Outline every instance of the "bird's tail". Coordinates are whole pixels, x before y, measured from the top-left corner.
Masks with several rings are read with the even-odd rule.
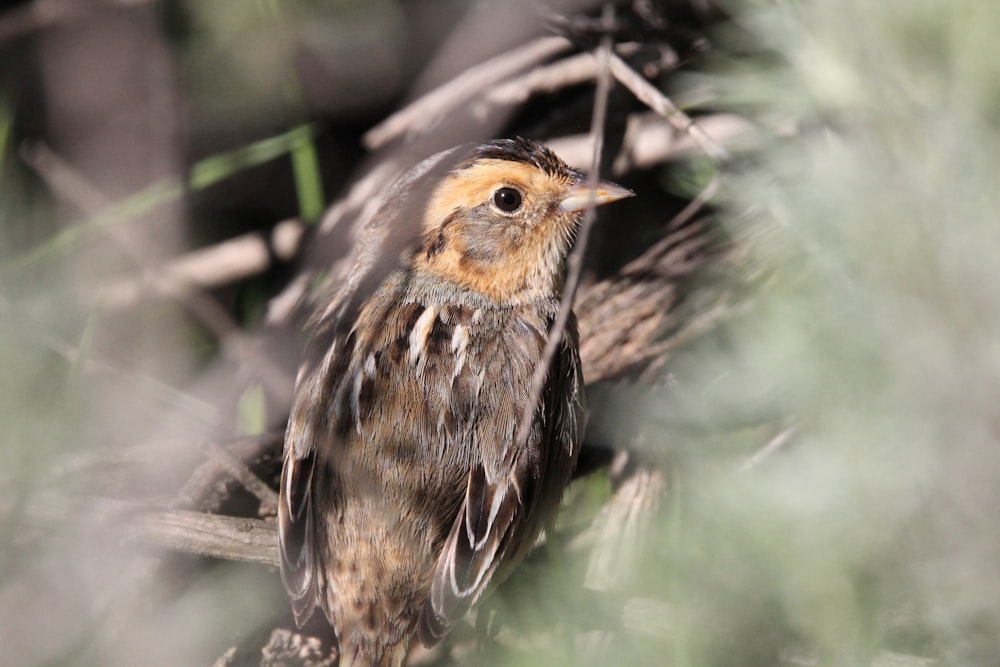
[[[402,667],[408,652],[409,641],[407,636],[398,643],[387,643],[385,637],[377,637],[353,635],[344,637],[340,642],[340,648],[339,667]]]

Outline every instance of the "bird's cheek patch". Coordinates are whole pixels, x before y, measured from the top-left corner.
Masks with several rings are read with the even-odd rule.
[[[496,262],[502,258],[504,254],[503,250],[494,243],[478,241],[467,242],[463,250],[463,261],[486,264]]]
[[[470,226],[470,233],[464,235],[462,252],[464,260],[485,264],[492,264],[503,260],[516,246],[517,231],[515,225],[504,225],[491,224]]]

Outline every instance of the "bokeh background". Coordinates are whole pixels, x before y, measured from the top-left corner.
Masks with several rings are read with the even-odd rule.
[[[610,76],[600,169],[639,196],[600,212],[579,299],[592,412],[587,448],[558,523],[520,571],[441,647],[412,654],[412,665],[971,666],[1000,665],[1000,103],[1000,4],[978,0],[635,0],[611,3],[445,0],[32,0],[0,9],[0,663],[7,665],[323,665],[335,661],[329,631],[318,624],[295,630],[274,564],[273,492],[293,379],[310,310],[341,284],[361,230],[391,180],[422,157],[457,143],[518,134],[546,140],[577,166],[589,166],[596,79]],[[628,71],[602,69],[601,42],[610,43]]]

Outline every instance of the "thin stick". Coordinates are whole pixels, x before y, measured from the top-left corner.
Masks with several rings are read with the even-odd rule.
[[[659,114],[645,111],[633,114],[629,119],[622,148],[614,160],[611,169],[611,176],[620,176],[636,169],[646,169],[665,162],[687,156],[702,149],[690,133],[678,130]],[[729,147],[750,145],[753,138],[751,126],[745,119],[731,113],[718,113],[699,117],[698,127],[712,142]],[[578,167],[588,164],[592,149],[589,134],[577,134],[547,140],[548,146],[569,164]]]
[[[776,435],[741,465],[739,469],[742,473],[752,470],[773,453],[782,448],[793,438],[797,430],[794,425],[785,428]]]
[[[473,108],[478,115],[484,115],[490,107],[501,105],[510,105],[521,104],[537,93],[551,93],[572,86],[595,80],[600,73],[600,65],[596,50],[592,52],[583,52],[563,58],[550,64],[535,67],[525,73],[505,81],[486,91],[484,98],[475,102]],[[639,45],[634,43],[618,44],[615,52],[628,57],[638,51]]]
[[[515,440],[520,450],[527,441],[536,408],[541,396],[550,365],[561,342],[569,318],[582,273],[584,258],[591,229],[595,216],[595,201],[591,199],[582,218],[575,246],[568,259],[566,279],[558,313],[549,333],[540,363],[534,369],[527,408],[521,416]],[[594,110],[592,119],[593,153],[588,179],[588,187],[595,194],[599,181],[598,171],[603,143],[608,96],[611,80],[609,61],[611,54],[612,41],[609,35],[604,35],[597,55],[601,66],[596,82]],[[604,7],[603,19],[607,24],[611,20],[613,8],[610,4]]]
[[[540,38],[474,66],[398,111],[368,131],[363,137],[363,142],[370,151],[383,146],[399,136],[415,132],[425,132],[439,122],[447,112],[472,99],[479,93],[492,85],[570,48],[571,44],[565,37],[549,36]]]
[[[142,516],[128,531],[129,538],[141,543],[202,556],[232,560],[252,562],[272,566],[278,566],[277,530],[275,522],[186,511],[161,511]]]
[[[242,484],[244,488],[256,497],[260,502],[260,514],[265,515],[276,515],[279,501],[277,493],[272,489],[253,472],[246,463],[241,460],[224,447],[214,441],[206,440],[201,443],[210,457],[234,478]]]
[[[226,516],[183,510],[167,510],[137,502],[101,498],[43,495],[33,500],[28,509],[28,517],[39,525],[44,525],[48,522],[62,522],[74,517],[85,516],[87,520],[121,529],[126,542],[223,559],[245,561],[277,566],[278,562],[277,526],[274,521]]]
[[[37,0],[21,7],[6,10],[0,20],[0,45],[6,42],[30,32],[55,26],[82,17],[96,9],[92,3],[85,3],[78,0],[50,0],[42,3]],[[152,4],[154,0],[102,0],[101,4],[111,7],[128,9],[143,4]]]
[[[634,94],[640,100],[656,112],[662,115],[676,128],[689,134],[705,153],[715,160],[721,161],[729,158],[729,152],[722,146],[710,138],[698,125],[695,121],[682,111],[667,97],[633,69],[616,54],[610,54],[610,69],[615,78]]]
[[[141,275],[121,280],[99,289],[101,308],[114,310],[141,304],[144,298],[164,296],[156,287],[160,274],[166,274],[195,288],[204,289],[230,284],[262,273],[272,267],[274,258],[284,261],[294,256],[305,234],[305,225],[301,221],[290,219],[279,223],[269,236],[261,232],[250,232],[179,256],[166,262],[162,267],[143,270]]]

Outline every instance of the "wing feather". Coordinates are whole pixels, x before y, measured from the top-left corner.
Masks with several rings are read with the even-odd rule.
[[[435,568],[430,597],[421,614],[419,633],[424,645],[430,645],[441,639],[455,622],[467,613],[492,583],[498,583],[530,547],[548,516],[540,516],[544,512],[554,511],[575,465],[582,434],[583,413],[580,364],[576,342],[576,326],[573,320],[550,370],[545,390],[536,412],[532,439],[526,450],[538,452],[539,456],[506,456],[506,470],[491,480],[483,464],[476,464],[469,473],[465,499],[453,524]]]
[[[433,578],[429,603],[424,609],[421,627],[422,639],[425,643],[431,643],[443,637],[454,621],[464,616],[480,597],[502,560],[502,554],[510,540],[516,517],[522,509],[513,483],[491,484],[487,482],[484,467],[478,465],[470,472],[466,499],[447,538]]]
[[[322,336],[315,336],[309,345],[313,354],[299,372],[295,398],[286,431],[284,457],[279,493],[278,527],[281,577],[291,600],[296,623],[300,627],[308,621],[320,600],[321,584],[318,569],[320,565],[322,538],[318,534],[319,522],[314,505],[314,480],[317,475],[319,453],[334,446],[327,399],[321,398],[332,396],[346,369],[353,340],[349,335],[345,341],[335,327],[328,327]],[[324,511],[335,511],[336,507],[327,507]]]
[[[279,525],[280,566],[282,579],[291,599],[296,622],[301,627],[311,616],[317,597],[315,543],[315,521],[312,506],[311,489],[315,458],[311,452],[304,458],[295,458],[291,447],[286,452],[281,481],[281,494],[278,519]]]

